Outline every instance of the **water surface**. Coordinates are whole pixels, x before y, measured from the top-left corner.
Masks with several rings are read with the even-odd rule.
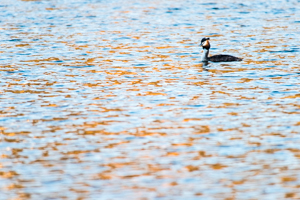
[[[299,199],[300,119],[299,63],[300,23],[299,1],[238,1],[234,0],[214,1],[178,1],[162,0],[158,1],[84,0],[59,1],[55,0],[1,0],[0,5],[0,157],[0,199],[173,199]],[[242,62],[204,64],[200,61],[201,53],[199,42],[204,37],[211,37],[211,55],[223,53],[245,58]]]

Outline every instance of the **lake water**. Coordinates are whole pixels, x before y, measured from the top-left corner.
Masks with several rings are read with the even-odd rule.
[[[221,1],[205,0],[201,1],[157,0],[150,1],[92,0],[1,0],[0,5],[0,180],[1,200],[32,199],[36,200],[71,199],[204,199],[300,199],[300,80],[300,58],[299,54],[300,32],[300,2],[292,0],[256,1],[225,0]],[[224,53],[244,58],[242,62],[203,64],[200,59],[202,52],[199,43],[203,37],[211,37],[211,55]]]

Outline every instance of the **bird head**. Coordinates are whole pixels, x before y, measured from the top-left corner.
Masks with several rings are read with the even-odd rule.
[[[203,49],[206,48],[204,49],[209,49],[210,47],[210,43],[209,42],[210,38],[202,38],[200,45],[200,47],[201,45]]]

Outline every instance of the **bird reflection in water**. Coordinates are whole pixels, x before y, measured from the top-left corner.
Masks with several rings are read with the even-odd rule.
[[[209,71],[210,63],[207,61],[202,61],[202,69],[205,71]]]

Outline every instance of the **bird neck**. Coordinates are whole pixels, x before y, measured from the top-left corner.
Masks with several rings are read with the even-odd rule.
[[[209,49],[203,48],[202,61],[208,61]]]

